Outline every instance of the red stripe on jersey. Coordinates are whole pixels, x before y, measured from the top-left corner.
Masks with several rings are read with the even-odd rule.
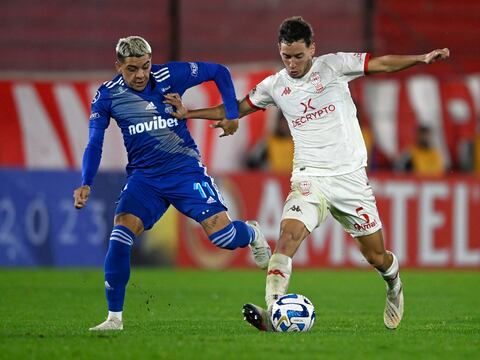
[[[63,149],[65,157],[68,161],[68,165],[70,168],[74,168],[75,163],[71,147],[69,143],[67,134],[63,123],[62,116],[59,111],[53,91],[53,83],[35,83],[34,85],[41,100],[49,116],[49,117],[59,139]]]
[[[365,59],[364,62],[364,74],[367,75],[368,75],[368,64],[370,60],[371,56],[371,54],[370,53],[366,53]]]
[[[253,103],[250,98],[248,94],[247,95],[245,98],[245,99],[250,106],[251,108],[258,109],[264,111],[265,111],[265,109],[257,106],[254,104]]]
[[[0,131],[0,165],[5,166],[15,166],[24,167],[25,163],[22,134],[17,109],[12,94],[12,82],[0,82],[0,97],[2,104],[0,107],[0,117],[2,119],[2,131]]]

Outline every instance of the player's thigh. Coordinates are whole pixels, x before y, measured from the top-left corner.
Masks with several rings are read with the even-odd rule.
[[[127,184],[122,191],[119,197],[115,213],[116,217],[125,214],[130,214],[141,220],[144,230],[148,230],[156,223],[169,207],[169,202],[164,198],[163,198],[154,184],[150,183],[148,179],[143,179],[138,176],[133,176],[128,179]]]
[[[363,237],[375,233],[380,230],[382,226],[372,189],[369,183],[365,170],[362,168],[352,173],[340,176],[330,177],[327,182],[331,196],[329,200],[330,212],[335,219],[341,224],[347,233],[356,238]]]
[[[230,220],[226,212],[228,210],[221,194],[213,180],[201,167],[181,176],[177,176],[177,180],[174,189],[168,191],[167,198],[175,208],[185,215],[191,218],[209,229],[207,233],[216,229],[220,230],[219,226],[226,224],[222,228],[229,224]]]
[[[291,219],[296,220],[304,224],[306,229],[310,232],[312,231],[323,222],[324,222],[328,213],[328,204],[323,194],[318,188],[315,183],[315,179],[306,177],[296,178],[292,179],[291,190],[284,205],[282,213],[282,223],[284,220]]]

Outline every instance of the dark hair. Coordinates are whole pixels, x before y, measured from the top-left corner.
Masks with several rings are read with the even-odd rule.
[[[307,47],[311,45],[313,37],[313,31],[311,25],[307,22],[300,16],[296,16],[285,19],[279,27],[278,36],[278,42],[282,43],[290,44],[297,41],[304,41]]]

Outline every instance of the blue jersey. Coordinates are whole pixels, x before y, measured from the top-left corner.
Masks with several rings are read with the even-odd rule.
[[[173,110],[171,105],[163,103],[165,94],[175,92],[181,95],[189,88],[210,80],[214,80],[222,95],[227,118],[232,119],[238,118],[238,107],[232,81],[228,69],[222,65],[198,62],[172,62],[162,65],[152,65],[149,82],[143,91],[136,91],[125,84],[122,75],[118,75],[101,86],[92,102],[90,121],[90,140],[84,155],[83,168],[83,184],[90,185],[99,165],[104,132],[112,117],[121,129],[128,156],[127,174],[139,171],[148,176],[153,176],[175,172],[177,169],[193,166],[197,167],[200,160],[199,151],[187,127],[186,119],[175,119],[171,114]]]

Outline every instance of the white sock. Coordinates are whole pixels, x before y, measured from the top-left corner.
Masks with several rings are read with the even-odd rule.
[[[292,271],[292,259],[284,254],[275,253],[271,257],[269,263],[266,281],[266,293],[265,300],[268,308],[270,308],[276,300],[287,292],[289,281]]]
[[[396,257],[392,252],[388,251],[386,251],[392,255],[393,259],[391,266],[384,272],[379,271],[380,274],[386,282],[389,289],[397,289],[399,288],[401,283],[400,280],[399,269],[399,265],[398,261]]]
[[[122,317],[123,311],[116,312],[110,311],[108,313],[108,319],[116,318],[117,319],[121,321],[122,321]]]

